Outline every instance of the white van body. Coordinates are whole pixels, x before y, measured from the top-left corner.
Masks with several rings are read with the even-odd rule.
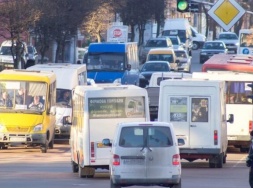
[[[106,84],[97,84],[93,86],[76,86],[73,98],[73,114],[70,140],[71,154],[71,159],[73,172],[78,172],[80,177],[93,177],[95,173],[95,169],[100,168],[109,169],[109,163],[111,147],[107,147],[102,144],[102,140],[105,138],[113,138],[117,124],[121,122],[142,122],[149,121],[149,112],[147,90],[134,85]]]
[[[159,109],[158,110],[158,121],[171,122],[174,126],[175,131],[177,138],[185,144],[179,146],[181,158],[185,159],[191,162],[197,159],[209,159],[209,167],[213,168],[216,167],[221,168],[226,161],[227,147],[228,143],[227,136],[227,131],[225,97],[225,81],[196,80],[192,79],[183,79],[181,80],[163,80],[160,84]]]
[[[110,158],[110,173],[111,187],[115,188],[116,187],[136,185],[155,185],[169,187],[181,187],[181,167],[179,151],[177,140],[172,123],[160,122],[132,122],[130,123],[119,123],[116,129],[112,144],[110,144],[112,147]]]
[[[49,63],[45,64],[37,64],[33,66],[27,68],[27,70],[40,70],[54,72],[56,75],[57,82],[56,83],[56,88],[57,92],[56,97],[56,119],[55,136],[58,137],[69,137],[70,135],[70,125],[66,123],[65,125],[64,120],[65,119],[71,119],[72,113],[72,106],[71,97],[73,93],[76,86],[79,85],[87,85],[87,74],[86,65],[84,64],[79,64],[59,63]],[[62,104],[59,100],[61,96],[65,91],[69,91],[71,94],[69,101],[70,102],[66,104]]]
[[[227,129],[228,145],[232,145],[237,148],[239,148],[241,152],[248,152],[251,142],[251,138],[249,134],[252,129],[252,125],[253,121],[252,118],[253,112],[252,105],[251,101],[247,101],[247,103],[241,101],[240,96],[249,95],[251,94],[251,88],[246,85],[253,82],[252,74],[248,73],[241,73],[229,71],[209,71],[207,72],[193,72],[192,75],[193,78],[197,78],[213,80],[220,80],[225,81],[227,86],[226,95],[226,108],[227,116],[232,113],[236,118],[233,123],[228,123]],[[234,102],[230,102],[232,97]]]

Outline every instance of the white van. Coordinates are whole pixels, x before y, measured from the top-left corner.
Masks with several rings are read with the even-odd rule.
[[[12,46],[14,47],[13,50],[14,56],[15,54],[15,48],[16,44],[15,40],[13,46],[11,40],[6,40],[2,42],[0,49],[0,70],[2,70],[6,68],[11,69],[15,68],[14,67],[14,59],[12,55],[12,49],[11,51]],[[19,69],[23,69],[27,63],[28,58],[28,50],[27,46],[25,42],[22,42],[23,48],[23,52],[21,56],[21,61],[18,66],[19,66]]]
[[[74,91],[74,88],[78,85],[87,85],[87,74],[86,65],[82,64],[55,63],[49,63],[45,64],[37,64],[33,66],[27,68],[27,70],[41,70],[54,72],[56,75],[57,82],[56,83],[56,117],[55,136],[59,138],[65,137],[69,137],[70,135],[70,125],[68,124],[68,120],[71,120],[72,112],[72,95]],[[64,94],[66,97],[66,99],[63,98]]]
[[[116,129],[112,144],[109,139],[104,139],[102,143],[106,146],[112,146],[110,158],[110,184],[112,188],[124,186],[139,185],[155,185],[167,187],[181,187],[181,165],[178,144],[172,123],[160,122],[132,122],[130,123],[119,123]]]
[[[149,112],[147,91],[144,89],[134,85],[106,84],[98,84],[94,86],[76,86],[73,98],[73,113],[70,142],[71,154],[72,170],[79,173],[79,177],[93,177],[97,168],[109,169],[109,163],[111,147],[102,145],[102,140],[106,138],[113,138],[117,124],[121,122],[142,122],[149,121]]]
[[[209,160],[209,168],[222,168],[224,163],[226,163],[227,149],[228,142],[227,137],[227,123],[226,116],[225,93],[225,81],[196,80],[186,78],[188,79],[176,80],[163,80],[160,84],[159,109],[158,110],[158,121],[171,122],[174,126],[174,127],[177,138],[185,145],[179,146],[181,158],[185,159],[191,162],[198,159],[204,159]],[[229,122],[233,122],[233,115],[230,115]]]

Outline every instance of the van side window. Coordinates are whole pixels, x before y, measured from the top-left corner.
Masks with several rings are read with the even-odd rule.
[[[119,146],[124,147],[143,147],[144,145],[144,133],[143,128],[137,127],[123,127],[121,133],[119,142]]]
[[[148,130],[147,146],[150,147],[165,147],[172,146],[173,144],[172,136],[171,133],[170,128],[166,127],[150,127]]]
[[[208,107],[209,101],[208,103],[208,98],[192,98],[191,107],[192,114],[191,119],[192,122],[208,122]]]

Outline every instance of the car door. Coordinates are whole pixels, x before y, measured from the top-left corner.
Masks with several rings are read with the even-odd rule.
[[[190,97],[190,108],[189,131],[189,143],[191,147],[196,147],[203,146],[201,147],[207,146],[211,144],[211,139],[212,135],[210,135],[211,131],[210,110],[211,98],[206,96],[199,96],[195,97]]]
[[[154,126],[152,127],[148,127],[147,130],[147,148],[146,161],[147,181],[148,179],[171,178],[172,176],[172,163],[173,155],[175,155],[175,148],[174,143],[172,138],[171,131],[169,127],[158,126]]]
[[[120,155],[121,162],[120,171],[119,173],[122,179],[127,178],[146,179],[146,156],[147,150],[144,146],[144,131],[142,127],[134,126],[132,127],[124,127],[122,128],[119,140],[119,149],[118,147],[116,154]]]

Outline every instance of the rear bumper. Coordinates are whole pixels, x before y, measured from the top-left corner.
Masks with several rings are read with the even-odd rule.
[[[180,183],[181,177],[181,175],[172,175],[172,178],[163,178],[155,179],[149,178],[145,179],[141,178],[121,178],[120,175],[115,175],[111,176],[112,181],[114,184],[137,185],[163,185],[172,184],[176,184]]]
[[[222,150],[219,148],[211,149],[213,148],[180,148],[180,157],[182,158],[186,158],[203,159],[207,159],[214,156],[218,155],[222,153]]]

